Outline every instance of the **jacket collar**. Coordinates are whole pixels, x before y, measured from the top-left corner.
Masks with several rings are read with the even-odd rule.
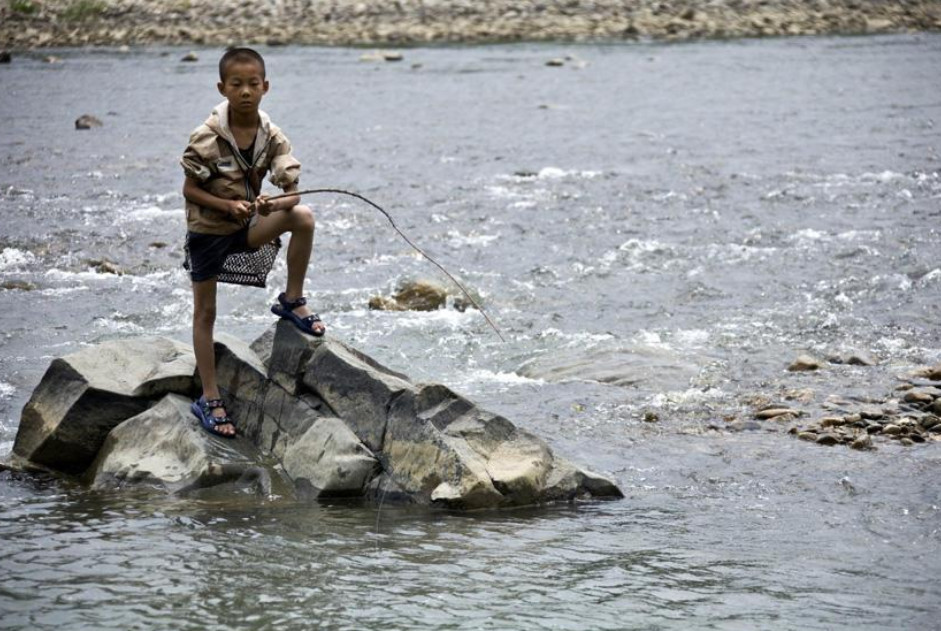
[[[238,146],[228,123],[228,101],[222,101],[212,111],[206,122],[208,127],[231,144],[233,150],[237,150]],[[264,111],[259,110],[260,122],[254,144],[254,153],[253,158],[257,159],[258,155],[263,151],[271,134],[272,125],[269,117]]]

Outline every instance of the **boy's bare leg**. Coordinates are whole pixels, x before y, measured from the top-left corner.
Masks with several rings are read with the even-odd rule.
[[[203,390],[203,395],[207,400],[220,398],[216,375],[214,340],[213,334],[216,315],[216,305],[217,283],[216,279],[192,283],[194,300],[193,329],[193,343],[197,366]],[[223,435],[235,435],[235,428],[230,422],[215,426],[216,432]],[[228,411],[222,408],[212,410],[212,414],[217,417],[223,416]]]
[[[307,205],[298,205],[289,210],[273,212],[266,217],[260,217],[249,230],[248,243],[250,247],[258,247],[287,232],[291,233],[287,254],[287,285],[285,293],[287,300],[295,300],[304,295],[303,286],[312,250],[315,227],[315,221],[312,210]],[[292,310],[301,318],[312,314],[311,310],[305,305]],[[315,329],[324,330],[324,325],[318,322],[313,325]]]

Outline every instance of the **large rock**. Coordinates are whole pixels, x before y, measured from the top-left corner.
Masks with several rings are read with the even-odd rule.
[[[260,460],[258,450],[244,438],[226,440],[214,438],[200,428],[190,409],[190,399],[171,394],[149,409],[117,426],[108,435],[86,477],[94,488],[115,488],[143,484],[170,491],[187,492],[227,483],[240,483],[265,497],[271,493],[273,477],[267,469],[257,464]]]
[[[394,399],[404,392],[415,388],[405,376],[388,369],[369,357],[333,339],[320,342],[312,342],[316,347],[307,364],[303,378],[303,384],[325,401],[336,414],[346,422],[357,436],[373,451],[381,450],[383,443],[389,409]],[[275,350],[277,354],[278,338],[275,339]]]
[[[94,461],[85,478],[96,487],[144,485],[171,492],[231,494],[246,487],[266,496],[282,479],[286,485],[275,493],[302,498],[358,497],[379,501],[399,501],[461,509],[488,508],[597,497],[623,497],[612,481],[558,458],[544,441],[439,384],[418,384],[337,340],[308,337],[281,321],[251,345],[225,334],[216,337],[217,382],[240,432],[235,441],[209,435],[198,426],[188,407],[195,390],[194,362],[189,348],[163,339],[141,339],[101,345],[54,362],[25,410],[15,445],[22,460],[67,473],[80,473]]]
[[[333,417],[324,417],[319,419],[295,442],[286,449],[283,459],[284,470],[295,483],[300,494],[309,497],[363,497],[368,484],[381,469],[378,460],[358,439],[341,420]]]
[[[92,462],[110,431],[123,421],[142,412],[166,393],[192,394],[194,387],[195,358],[190,347],[165,338],[138,338],[106,342],[54,360],[23,410],[13,450],[13,455],[33,464],[68,473],[81,473]]]

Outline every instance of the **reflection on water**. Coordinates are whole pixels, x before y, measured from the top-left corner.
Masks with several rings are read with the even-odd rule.
[[[279,499],[160,498],[93,493],[64,482],[0,473],[0,617],[3,629],[107,628],[368,629],[932,628],[940,599],[938,445],[903,447],[881,441],[873,454],[794,441],[777,422],[752,422],[741,432],[711,430],[733,418],[753,420],[749,401],[761,396],[798,405],[813,418],[832,395],[855,401],[892,397],[896,374],[941,360],[937,307],[941,253],[936,225],[941,187],[936,126],[941,110],[936,71],[941,39],[933,34],[890,37],[574,47],[585,67],[547,68],[543,62],[566,51],[552,45],[409,49],[409,65],[360,64],[356,50],[282,47],[265,51],[273,85],[264,107],[286,128],[304,165],[304,185],[350,188],[386,206],[404,230],[478,293],[510,341],[502,345],[477,312],[387,313],[367,310],[369,296],[388,293],[403,279],[435,276],[373,211],[345,198],[317,197],[318,239],[310,281],[312,299],[336,335],[419,380],[442,381],[544,438],[562,454],[615,476],[628,498],[615,502],[467,515],[351,505],[310,506]],[[63,50],[61,72],[27,56],[2,69],[0,107],[11,123],[0,143],[0,325],[0,453],[11,448],[20,410],[51,358],[106,339],[147,333],[189,339],[190,291],[180,266],[182,229],[178,156],[189,132],[218,101],[212,60],[180,67],[176,50],[140,49],[129,54]],[[267,290],[225,288],[217,328],[250,341],[272,323],[267,309],[285,280],[282,260]],[[863,350],[878,359],[875,368],[829,364],[817,374],[786,373],[787,363],[804,351],[822,356]],[[105,127],[79,134],[71,121],[85,111],[98,114]]]

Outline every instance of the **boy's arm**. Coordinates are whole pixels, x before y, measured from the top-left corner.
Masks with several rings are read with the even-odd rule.
[[[188,176],[184,178],[183,195],[186,200],[195,204],[231,215],[240,220],[248,218],[252,210],[252,204],[244,200],[230,200],[218,197],[201,188],[197,180]]]
[[[266,216],[272,212],[290,209],[300,203],[300,195],[293,195],[272,201],[268,201],[268,195],[259,195],[255,202],[255,206],[261,216]],[[290,193],[298,190],[295,182],[284,187],[284,193]]]

